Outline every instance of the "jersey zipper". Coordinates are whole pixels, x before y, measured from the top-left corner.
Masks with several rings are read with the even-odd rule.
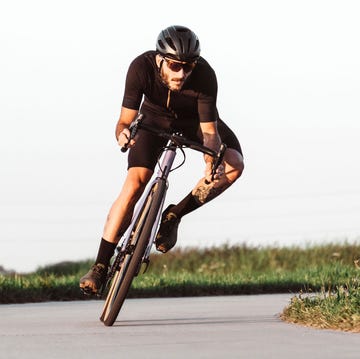
[[[170,109],[170,97],[171,93],[170,89],[168,89],[168,93],[166,105],[167,109]]]

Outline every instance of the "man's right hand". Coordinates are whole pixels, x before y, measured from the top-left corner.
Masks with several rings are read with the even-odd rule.
[[[124,149],[128,148],[133,146],[135,142],[134,140],[131,140],[129,144],[130,132],[129,127],[134,120],[138,115],[138,111],[124,107],[122,107],[121,110],[120,117],[117,123],[115,132],[117,141],[120,147]]]
[[[129,148],[133,146],[135,142],[134,139],[130,139],[132,140],[129,142],[130,134],[130,132],[128,128],[125,128],[124,130],[120,132],[120,134],[118,138],[118,143],[121,148]]]

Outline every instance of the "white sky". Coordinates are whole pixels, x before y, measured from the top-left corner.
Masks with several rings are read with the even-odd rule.
[[[33,270],[39,266],[64,260],[78,260],[95,256],[107,211],[118,192],[125,174],[126,158],[118,149],[114,137],[114,128],[118,117],[127,67],[135,56],[154,47],[158,31],[172,24],[188,25],[200,38],[203,55],[215,69],[219,84],[218,105],[221,116],[238,135],[244,150],[246,167],[243,177],[225,195],[182,220],[179,245],[212,245],[226,242],[256,245],[288,245],[340,240],[357,240],[360,235],[360,182],[359,153],[360,87],[359,6],[357,1],[189,1],[156,3],[143,0],[128,3],[117,1],[15,1],[0,5],[0,31],[1,45],[0,70],[0,266],[21,271]],[[167,203],[176,201],[189,192],[203,171],[201,158],[190,156],[188,165],[173,176]]]

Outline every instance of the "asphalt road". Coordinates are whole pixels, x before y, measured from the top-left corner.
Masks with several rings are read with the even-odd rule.
[[[282,322],[278,315],[289,302],[291,295],[260,295],[258,296],[241,296],[146,299],[131,299],[126,301],[114,327],[106,327],[98,320],[102,307],[102,301],[57,302],[13,305],[0,305],[0,358],[9,359],[55,358],[68,359],[94,358],[165,359],[215,358],[219,359],[236,358],[246,358],[307,359],[320,358],[333,359],[360,358],[360,334],[306,328]]]

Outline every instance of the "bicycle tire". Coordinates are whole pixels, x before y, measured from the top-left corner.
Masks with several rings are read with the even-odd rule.
[[[132,253],[126,255],[119,271],[117,271],[112,282],[104,307],[103,312],[100,318],[103,322],[105,326],[112,326],[117,318],[131,285],[133,280],[137,273],[142,261],[143,256],[147,247],[151,232],[164,196],[166,189],[166,182],[160,179],[154,186],[156,188],[149,192],[148,197],[151,196],[149,204],[149,199],[144,202],[143,209],[139,212],[139,217],[145,215],[144,221],[138,221],[134,227],[134,232],[135,231],[139,231],[139,236],[136,242],[135,247]],[[144,212],[147,206],[147,213]],[[142,228],[135,228],[140,226]]]
[[[102,314],[100,320],[104,322],[105,325],[111,326],[115,320],[121,308],[122,304],[118,299],[119,292],[122,287],[124,292],[124,283],[125,276],[128,271],[130,263],[133,258],[134,251],[125,254],[124,258],[121,263],[119,268],[116,270],[109,289],[105,302]],[[153,188],[152,188],[144,202],[141,209],[138,214],[135,223],[131,230],[130,246],[138,243],[141,231],[143,225],[151,204],[154,193]],[[127,291],[129,288],[131,283],[127,283]],[[128,273],[127,277],[130,275]]]

